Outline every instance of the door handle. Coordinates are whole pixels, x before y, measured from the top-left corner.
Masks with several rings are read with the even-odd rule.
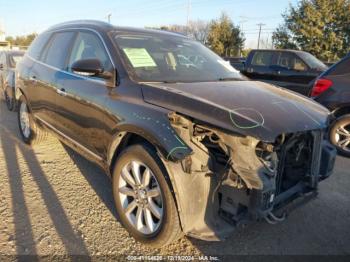
[[[65,96],[66,94],[66,92],[64,88],[60,88],[62,89],[57,89],[57,93],[60,95]]]

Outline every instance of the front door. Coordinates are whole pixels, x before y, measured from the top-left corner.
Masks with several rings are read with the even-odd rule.
[[[314,74],[310,72],[309,67],[297,56],[291,52],[278,52],[276,60],[275,58],[276,64],[272,66],[274,73],[274,77],[276,84],[280,86],[299,93],[304,95],[308,95],[310,87],[310,82],[315,78]]]
[[[57,120],[60,130],[80,145],[91,152],[101,157],[106,153],[105,131],[107,128],[104,121],[106,113],[104,107],[107,97],[110,91],[110,87],[108,87],[108,81],[113,81],[112,79],[108,80],[102,78],[82,76],[77,74],[72,71],[71,67],[73,63],[79,60],[93,58],[99,59],[103,65],[104,71],[113,73],[114,68],[101,39],[93,32],[83,31],[78,33],[72,48],[71,54],[68,60],[66,72],[59,72],[59,95],[56,100],[57,116]]]

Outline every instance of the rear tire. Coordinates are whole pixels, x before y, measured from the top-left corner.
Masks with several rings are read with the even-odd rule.
[[[8,88],[5,88],[4,92],[4,96],[7,107],[9,111],[15,111],[16,107],[16,102],[14,96],[14,91],[12,88],[12,95],[8,93]]]
[[[335,145],[339,153],[344,156],[349,157],[350,157],[350,114],[345,115],[340,117],[334,122],[330,131],[330,141],[331,141],[333,145]]]
[[[134,238],[145,245],[155,248],[161,247],[169,244],[178,239],[182,233],[177,209],[167,173],[155,151],[151,146],[144,144],[130,146],[122,151],[117,160],[113,173],[113,191],[115,203],[121,223]]]
[[[46,131],[41,129],[35,122],[33,116],[30,111],[24,96],[21,96],[19,100],[18,107],[18,123],[19,129],[23,142],[30,145],[38,144],[42,142],[46,139],[47,135]]]

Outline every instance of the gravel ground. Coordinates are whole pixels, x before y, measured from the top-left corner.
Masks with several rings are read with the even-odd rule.
[[[17,114],[8,112],[2,100],[0,106],[0,255],[26,255],[30,254],[49,255],[77,254],[102,255],[214,255],[247,254],[274,255],[350,255],[350,160],[339,157],[336,164],[336,170],[333,176],[321,184],[319,198],[293,212],[284,223],[273,225],[261,222],[238,230],[231,238],[224,242],[206,242],[184,237],[172,245],[156,250],[151,250],[134,241],[117,221],[109,178],[99,168],[63,146],[59,141],[51,136],[46,143],[32,148],[25,145],[20,141],[17,125]]]

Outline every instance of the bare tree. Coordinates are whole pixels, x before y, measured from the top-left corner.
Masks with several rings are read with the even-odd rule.
[[[189,21],[188,26],[182,25],[172,24],[174,25],[163,26],[159,27],[159,29],[178,33],[185,35],[204,44],[206,44],[210,28],[210,23],[206,21],[202,20],[197,20],[195,21]]]
[[[187,30],[187,35],[192,38],[204,44],[206,44],[210,28],[210,26],[209,22],[202,20],[197,20],[195,21],[190,21]]]

